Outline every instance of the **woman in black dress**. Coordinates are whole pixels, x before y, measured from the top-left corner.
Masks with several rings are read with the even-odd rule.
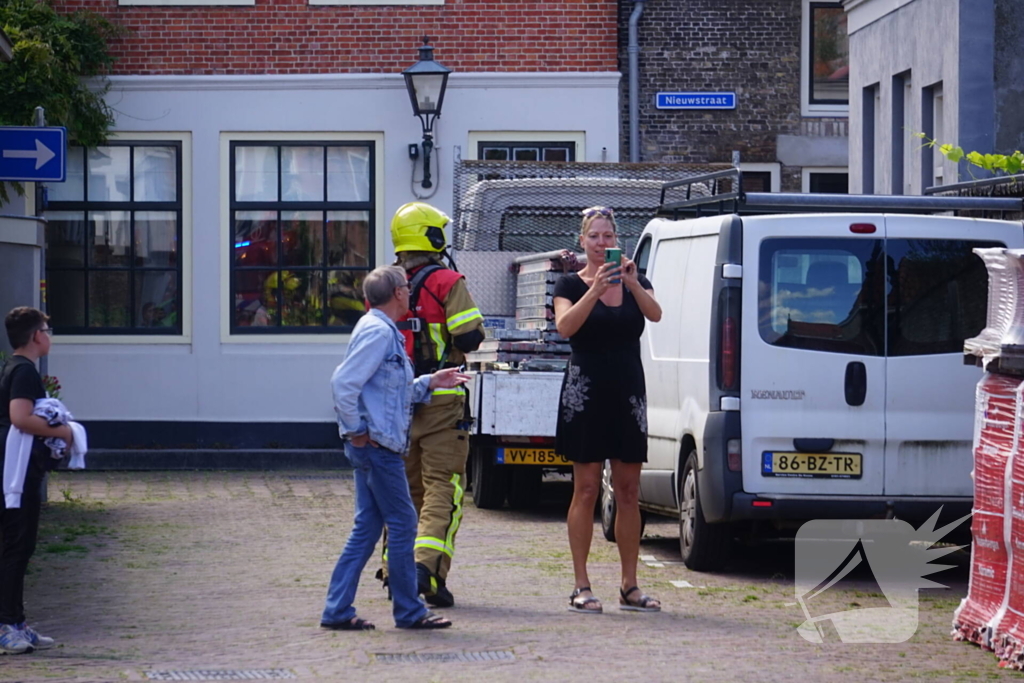
[[[574,493],[568,516],[568,530],[575,575],[575,589],[570,597],[570,611],[593,614],[602,612],[602,603],[592,594],[586,566],[593,534],[593,513],[600,490],[603,462],[610,459],[617,510],[615,529],[621,564],[620,609],[638,611],[660,611],[660,602],[643,594],[637,586],[636,575],[641,526],[638,499],[640,470],[647,457],[646,395],[639,341],[646,319],[657,323],[663,312],[654,297],[651,284],[625,256],[620,267],[605,262],[605,249],[618,246],[613,211],[606,207],[592,207],[583,211],[580,240],[588,261],[583,271],[563,276],[556,285],[553,301],[557,331],[571,342],[572,354],[562,386],[556,435],[556,451],[573,462]]]

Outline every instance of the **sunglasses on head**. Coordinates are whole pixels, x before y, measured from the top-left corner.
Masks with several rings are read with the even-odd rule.
[[[590,207],[592,208],[586,209],[582,212],[584,217],[587,218],[600,215],[600,216],[611,217],[613,216],[613,209],[606,207]]]

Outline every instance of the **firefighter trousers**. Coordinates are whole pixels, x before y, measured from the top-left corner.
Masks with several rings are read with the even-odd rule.
[[[410,430],[410,446],[406,461],[406,469],[411,495],[419,516],[417,536],[415,540],[415,562],[425,565],[432,575],[444,582],[450,570],[455,548],[455,539],[462,520],[466,464],[469,449],[468,432],[464,423],[465,394],[434,394],[430,403],[417,406]],[[386,577],[387,540],[385,535],[384,546],[384,574]]]

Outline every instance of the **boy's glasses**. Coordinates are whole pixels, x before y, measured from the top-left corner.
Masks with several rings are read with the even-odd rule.
[[[606,207],[591,207],[583,211],[583,217],[588,218],[600,215],[600,216],[611,217],[613,216],[613,209]]]
[[[43,332],[49,336],[52,336],[53,332],[53,329],[49,327],[44,327],[46,328],[39,328],[41,329],[39,331]]]

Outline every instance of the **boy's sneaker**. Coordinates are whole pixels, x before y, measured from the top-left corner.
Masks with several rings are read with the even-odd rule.
[[[14,625],[8,624],[0,624],[0,653],[5,654],[20,654],[32,652],[34,648],[23,631]]]
[[[40,634],[24,622],[18,626],[25,638],[34,649],[41,650],[49,649],[54,646],[55,642],[53,638],[44,636]]]

